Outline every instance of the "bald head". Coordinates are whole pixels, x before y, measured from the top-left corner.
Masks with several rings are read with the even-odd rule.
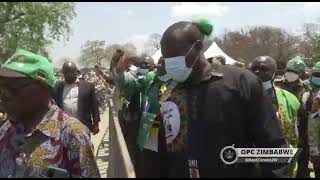
[[[65,69],[69,70],[72,69],[77,69],[77,67],[75,63],[71,61],[66,61],[63,65],[62,70]]]
[[[277,65],[275,60],[272,58],[268,56],[260,56],[256,58],[255,58],[251,65],[251,71],[257,75],[262,81],[267,81],[271,80],[277,69]]]
[[[150,70],[154,69],[155,65],[154,60],[153,61],[152,57],[148,56],[142,56],[141,58],[140,56],[139,62],[138,60],[137,66],[143,69],[147,69]]]
[[[181,21],[170,26],[164,33],[160,43],[161,43],[161,49],[163,57],[166,58],[181,55],[185,55],[194,43],[196,43],[199,39],[202,43],[204,36],[200,31],[198,27],[195,23],[183,21]],[[197,46],[198,50],[199,48],[200,43],[201,44],[200,42]],[[200,45],[200,49],[202,48]]]
[[[77,79],[79,72],[78,74],[78,70],[77,67],[75,63],[70,61],[66,61],[63,65],[62,70],[62,72],[66,82],[70,84],[74,83]]]

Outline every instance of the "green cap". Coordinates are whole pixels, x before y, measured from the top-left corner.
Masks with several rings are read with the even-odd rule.
[[[50,86],[50,87],[54,87],[55,83],[54,70],[53,64],[49,62],[50,61],[46,58],[28,51],[19,49],[16,52],[13,56],[6,61],[0,69],[0,76],[7,77],[29,77],[35,80],[40,81]]]
[[[286,69],[289,70],[293,71],[297,73],[301,73],[305,71],[306,66],[304,62],[301,57],[298,56],[292,59],[287,62]]]
[[[319,73],[320,71],[320,61],[318,62],[316,62],[312,68],[311,71],[312,73],[317,72]]]

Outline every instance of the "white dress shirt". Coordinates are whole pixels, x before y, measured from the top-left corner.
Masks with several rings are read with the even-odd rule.
[[[78,109],[78,103],[79,89],[78,85],[79,79],[77,79],[75,83],[71,84],[66,83],[63,90],[63,107],[64,111],[65,111],[72,114],[73,116],[77,117]]]

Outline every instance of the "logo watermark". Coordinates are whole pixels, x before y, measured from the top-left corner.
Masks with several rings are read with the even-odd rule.
[[[233,145],[231,146],[227,146],[222,149],[220,153],[220,157],[222,161],[226,164],[230,165],[236,163],[290,163],[297,153],[299,149],[297,148],[237,148]]]

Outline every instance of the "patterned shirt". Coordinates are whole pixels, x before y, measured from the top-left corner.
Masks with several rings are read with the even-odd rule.
[[[72,176],[81,177],[100,177],[100,175],[93,154],[93,147],[89,135],[89,130],[79,121],[67,115],[55,105],[53,104],[48,112],[42,120],[31,133],[27,134],[24,133],[22,126],[11,124],[8,120],[0,129],[0,177],[44,177],[48,166],[53,166],[67,170]]]
[[[189,117],[187,113],[186,95],[185,91],[184,91],[180,89],[176,89],[172,94],[167,100],[167,101],[163,103],[160,110],[161,112],[164,126],[166,135],[167,148],[167,152],[182,152],[186,150],[187,149],[187,145],[188,127]]]

